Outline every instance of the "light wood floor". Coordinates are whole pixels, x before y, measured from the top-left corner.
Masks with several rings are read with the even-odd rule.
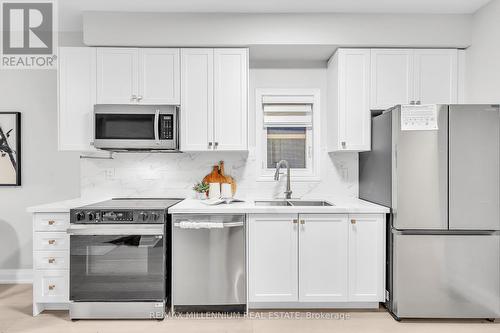
[[[375,311],[355,311],[323,312],[334,319],[306,319],[307,312],[300,313],[301,319],[277,319],[278,316],[293,316],[293,313],[259,312],[252,313],[256,319],[235,318],[231,319],[193,319],[169,318],[162,321],[136,320],[82,320],[73,322],[69,320],[67,312],[61,311],[47,311],[36,317],[32,317],[32,290],[31,285],[0,285],[0,333],[17,332],[82,332],[103,333],[107,332],[120,333],[132,332],[149,333],[155,332],[196,333],[202,332],[217,333],[227,332],[246,333],[286,332],[290,333],[309,332],[316,333],[337,332],[379,332],[383,333],[418,332],[460,333],[465,332],[477,333],[484,332],[500,332],[500,322],[492,323],[480,320],[474,321],[407,320],[399,323],[393,320],[391,316],[382,309]],[[335,315],[339,316],[347,313],[349,319],[335,319]],[[316,315],[322,314],[316,311]]]

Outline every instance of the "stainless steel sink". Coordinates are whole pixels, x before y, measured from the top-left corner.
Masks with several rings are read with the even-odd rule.
[[[325,207],[330,206],[334,206],[334,205],[326,201],[322,201],[302,200],[280,200],[282,201],[274,200],[269,200],[267,201],[264,200],[260,201],[255,201],[255,205],[258,206],[276,206],[280,207],[289,206],[323,206]]]
[[[258,206],[291,206],[291,204],[287,201],[255,201],[255,205]]]
[[[326,201],[311,201],[303,200],[305,201],[299,200],[295,201],[289,201],[289,203],[293,206],[332,206],[334,205]]]

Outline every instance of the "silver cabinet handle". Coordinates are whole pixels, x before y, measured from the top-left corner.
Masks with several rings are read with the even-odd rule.
[[[137,97],[137,101],[139,102],[144,98],[140,95],[138,96]]]
[[[341,143],[342,148],[345,149],[346,147],[346,143],[347,142],[343,141]]]
[[[208,148],[212,148],[212,142],[209,142],[208,144]]]
[[[137,95],[133,94],[131,97],[131,100],[137,100]]]
[[[296,219],[294,219],[292,220],[293,224],[297,224],[298,222],[298,220]]]
[[[214,142],[214,149],[217,149],[219,143],[218,142]]]
[[[410,101],[409,105],[410,104],[411,105],[415,105],[415,101],[414,100]]]
[[[305,224],[305,220],[301,219],[300,222],[301,225],[304,225]]]
[[[420,101],[416,101],[416,105],[421,105],[421,101],[419,100]]]

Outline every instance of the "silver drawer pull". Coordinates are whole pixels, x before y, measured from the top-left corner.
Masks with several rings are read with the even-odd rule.
[[[48,261],[49,264],[51,264],[55,263],[56,259],[55,261],[55,258],[49,258]]]

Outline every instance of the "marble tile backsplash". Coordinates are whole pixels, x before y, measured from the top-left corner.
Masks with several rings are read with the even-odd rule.
[[[81,159],[81,195],[86,198],[123,197],[194,197],[192,186],[210,172],[212,166],[222,159],[225,163],[226,174],[233,176],[237,183],[236,198],[283,198],[286,177],[281,177],[280,181],[258,181],[258,170],[253,149],[247,153],[237,152],[164,153],[117,153],[112,160],[102,159]],[[329,154],[323,149],[320,170],[320,182],[295,182],[292,175],[292,183],[293,197],[304,198],[315,198],[358,197],[358,155],[353,153]]]

